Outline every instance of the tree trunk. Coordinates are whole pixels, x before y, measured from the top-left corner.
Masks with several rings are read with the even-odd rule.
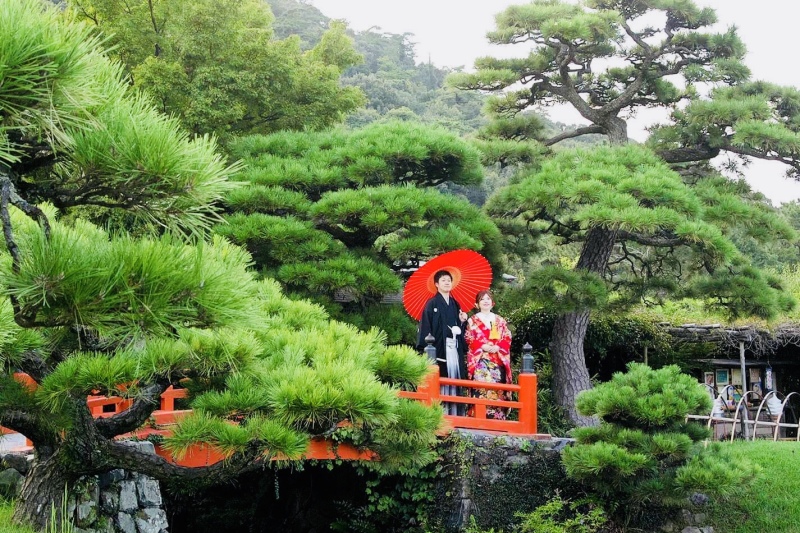
[[[553,365],[553,391],[556,403],[566,410],[569,419],[578,426],[597,425],[598,419],[581,415],[577,412],[575,401],[579,393],[592,387],[585,359],[584,342],[589,322],[590,309],[577,309],[561,315],[555,320],[552,333],[551,350]],[[576,270],[584,270],[602,275],[606,267],[616,240],[617,232],[603,228],[596,227],[590,230],[581,252]],[[627,130],[627,123],[619,117],[612,116],[598,122],[605,130],[610,145],[622,145],[628,143]]]
[[[569,418],[577,426],[597,425],[597,418],[580,415],[576,410],[575,401],[579,393],[592,387],[585,359],[584,348],[584,341],[589,321],[590,309],[578,309],[563,314],[556,318],[552,332],[551,351],[553,363],[553,390],[556,403],[566,410]],[[597,227],[590,230],[575,270],[584,270],[598,274],[603,274],[613,249],[617,232]]]
[[[602,124],[606,131],[607,138],[610,144],[615,146],[627,144],[628,140],[627,131],[627,123],[621,118],[615,116],[609,118]]]
[[[61,515],[64,502],[65,490],[73,480],[73,476],[62,466],[58,452],[44,460],[36,458],[25,478],[20,495],[17,501],[12,520],[19,524],[27,523],[39,528],[45,528],[54,516],[57,525],[64,519]]]
[[[591,388],[591,382],[585,360],[583,344],[589,320],[589,310],[583,310],[563,314],[555,319],[552,335],[551,350],[553,365],[553,391],[556,403],[565,409],[570,420],[578,426],[596,425],[596,421],[591,417],[582,416],[576,411],[575,400],[580,392]]]

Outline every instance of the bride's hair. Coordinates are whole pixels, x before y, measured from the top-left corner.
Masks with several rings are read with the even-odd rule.
[[[475,303],[478,304],[483,297],[487,295],[491,298],[493,304],[495,300],[493,295],[491,291],[489,290],[483,290],[479,292],[478,292],[476,296]]]

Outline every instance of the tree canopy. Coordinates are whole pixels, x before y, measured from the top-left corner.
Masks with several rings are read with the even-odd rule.
[[[771,317],[794,306],[794,300],[783,292],[779,280],[756,270],[740,253],[725,232],[737,226],[762,237],[795,239],[795,231],[763,204],[743,200],[740,193],[729,181],[707,179],[690,187],[658,157],[643,146],[626,146],[564,151],[543,162],[539,169],[520,176],[517,183],[500,190],[488,203],[489,213],[518,221],[519,231],[555,235],[561,244],[580,243],[578,262],[570,266],[548,265],[532,273],[527,281],[538,300],[563,314],[555,321],[552,346],[555,390],[563,407],[574,410],[573,396],[589,381],[582,350],[575,352],[575,343],[565,332],[577,317],[585,321],[589,310],[672,297],[699,296],[711,306],[724,306],[734,317],[740,314]],[[579,415],[573,411],[570,417],[579,422]]]
[[[124,65],[135,86],[144,90],[155,99],[161,112],[178,116],[185,127],[194,133],[239,134],[272,132],[287,129],[321,129],[342,121],[345,115],[363,104],[363,94],[353,87],[341,87],[339,79],[343,71],[360,60],[342,23],[333,23],[313,48],[303,52],[299,37],[276,40],[273,35],[273,16],[267,4],[260,0],[145,1],[123,2],[115,0],[74,0],[69,4],[82,19],[89,21],[105,34],[116,48],[112,52]]]
[[[697,83],[734,83],[745,80],[750,73],[742,62],[746,49],[733,28],[722,34],[703,33],[704,29],[717,21],[713,9],[697,7],[692,1],[654,0],[588,0],[580,5],[556,0],[536,0],[528,4],[510,7],[496,16],[496,29],[488,33],[489,42],[500,44],[531,44],[532,51],[524,58],[502,59],[487,57],[476,60],[477,73],[454,74],[449,82],[462,88],[504,92],[490,103],[494,113],[512,115],[538,104],[567,103],[576,109],[591,125],[562,133],[546,140],[546,144],[590,133],[604,133],[612,143],[627,142],[626,112],[637,107],[668,106],[695,95]],[[655,26],[648,17],[653,17],[660,22]],[[675,77],[682,77],[684,84],[678,84]]]
[[[482,176],[478,152],[465,141],[442,129],[410,123],[373,124],[357,131],[336,130],[316,133],[286,133],[242,138],[230,144],[230,151],[248,166],[235,177],[246,185],[228,194],[226,223],[216,226],[216,231],[249,249],[262,273],[277,278],[291,291],[321,300],[334,310],[333,299],[349,301],[356,308],[342,316],[363,325],[383,325],[395,342],[401,340],[405,323],[405,340],[411,340],[414,328],[399,306],[376,305],[383,297],[399,292],[401,285],[399,271],[440,253],[463,247],[480,251],[496,264],[500,258],[497,228],[479,208],[462,199],[437,191],[433,186],[445,183],[478,184]]]
[[[654,129],[648,143],[669,162],[682,162],[709,159],[723,152],[737,156],[745,163],[754,158],[781,162],[787,166],[787,177],[797,179],[800,175],[800,163],[797,157],[800,146],[800,91],[792,87],[783,87],[760,81],[749,81],[732,87],[719,87],[711,91],[708,98],[696,98],[681,109],[676,109],[671,116],[673,123],[662,125]]]
[[[560,244],[580,243],[585,247],[597,227],[615,232],[614,247],[607,259],[587,266],[585,274],[557,265],[544,268],[528,281],[540,298],[556,309],[573,310],[587,304],[592,308],[627,305],[652,298],[678,297],[699,293],[698,285],[707,290],[711,279],[720,278],[724,293],[706,293],[708,306],[722,305],[734,316],[742,314],[772,318],[792,305],[773,280],[752,268],[726,234],[735,228],[761,239],[795,239],[796,231],[763,202],[746,200],[736,183],[723,179],[704,178],[700,183],[689,185],[652,152],[639,145],[564,151],[544,161],[539,169],[520,176],[518,182],[499,191],[487,206],[490,213],[523,221],[531,234],[555,234]]]
[[[608,301],[626,301],[628,296],[657,297],[687,282],[686,265],[697,267],[717,281],[697,281],[698,295],[716,295],[716,303],[747,313],[770,315],[788,304],[776,294],[776,281],[764,278],[742,260],[725,235],[739,213],[753,216],[769,232],[794,240],[794,233],[754,198],[738,184],[727,184],[703,165],[723,148],[744,155],[792,162],[792,91],[749,82],[749,71],[743,63],[745,47],[733,27],[719,34],[708,30],[717,20],[713,11],[686,0],[589,0],[576,4],[555,0],[537,0],[509,8],[496,16],[496,29],[487,35],[491,43],[530,45],[527,56],[507,59],[486,57],[476,60],[476,72],[451,75],[452,86],[495,93],[488,106],[492,113],[507,120],[540,106],[565,102],[590,123],[539,139],[546,147],[589,134],[603,134],[611,146],[628,143],[627,119],[641,107],[661,107],[673,112],[672,122],[656,129],[648,144],[664,162],[689,164],[679,168],[690,188],[642,151],[602,151],[595,156],[578,152],[559,160],[501,194],[496,204],[504,214],[545,222],[528,224],[536,231],[547,229],[565,242],[577,242],[581,248],[571,273],[559,268],[545,268],[535,279],[540,283],[556,282],[544,290],[564,313],[555,321],[553,337],[554,387],[558,402],[581,424],[597,422],[580,417],[574,407],[577,393],[591,387],[582,347],[591,310]],[[759,234],[757,224],[743,224],[741,231]],[[618,291],[611,299],[605,281],[610,281]],[[586,166],[593,156],[598,168],[590,172]],[[518,233],[522,227],[511,224],[505,228]],[[609,177],[619,169],[621,181]],[[622,158],[634,164],[626,170]],[[573,173],[583,178],[570,182]],[[689,246],[677,253],[677,245]]]

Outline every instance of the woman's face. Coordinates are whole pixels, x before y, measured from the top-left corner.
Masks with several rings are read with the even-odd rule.
[[[477,305],[480,311],[484,312],[488,312],[492,309],[494,304],[490,295],[486,294],[479,301]]]

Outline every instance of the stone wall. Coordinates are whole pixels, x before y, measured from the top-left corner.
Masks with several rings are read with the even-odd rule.
[[[544,441],[521,437],[500,436],[476,431],[456,430],[449,437],[443,457],[446,467],[437,489],[441,502],[431,520],[444,531],[461,531],[473,520],[483,529],[510,530],[515,522],[514,512],[529,512],[546,503],[557,493],[566,498],[578,492],[578,487],[567,479],[561,461],[561,450],[572,443],[572,439],[556,438]]]
[[[74,533],[166,533],[168,529],[167,517],[163,507],[160,487],[157,481],[141,474],[119,470],[114,470],[102,475],[82,478],[76,484],[68,501],[68,513],[75,527]],[[33,457],[10,453],[0,456],[0,494],[12,497],[19,491]],[[130,446],[136,446],[155,454],[152,442],[130,442]]]
[[[558,494],[565,499],[577,499],[584,495],[580,487],[568,479],[561,462],[561,451],[572,443],[571,439],[534,440],[520,437],[499,436],[475,431],[457,430],[439,445],[442,469],[433,484],[435,500],[428,513],[431,530],[439,532],[462,532],[473,520],[481,530],[511,531],[517,520],[515,512],[531,512]],[[267,469],[242,476],[237,482],[182,496],[182,500],[173,494],[168,504],[175,521],[171,531],[199,533],[235,530],[296,532],[326,531],[337,507],[330,502],[351,501],[356,507],[364,503],[364,478],[348,463],[331,470],[322,465],[308,465],[303,469]],[[158,482],[140,474],[115,470],[101,476],[86,478],[76,485],[69,508],[77,533],[161,533],[167,531],[167,519]],[[681,514],[662,527],[651,529],[671,533],[712,533],[703,511],[709,499],[697,494],[692,496]],[[18,490],[32,457],[0,454],[0,492]],[[130,444],[152,450],[152,443],[139,442]]]
[[[473,520],[482,531],[511,531],[517,521],[515,512],[530,513],[557,495],[570,501],[586,496],[583,489],[567,478],[561,459],[562,450],[573,443],[573,439],[559,438],[541,441],[520,437],[501,436],[473,431],[459,430],[451,433],[443,458],[447,466],[436,490],[441,502],[432,518],[439,531],[457,532],[465,529]],[[709,499],[703,494],[694,494],[685,503],[678,515],[667,521],[654,516],[656,525],[647,531],[670,533],[713,533],[713,528],[706,525],[707,517],[704,511]]]

